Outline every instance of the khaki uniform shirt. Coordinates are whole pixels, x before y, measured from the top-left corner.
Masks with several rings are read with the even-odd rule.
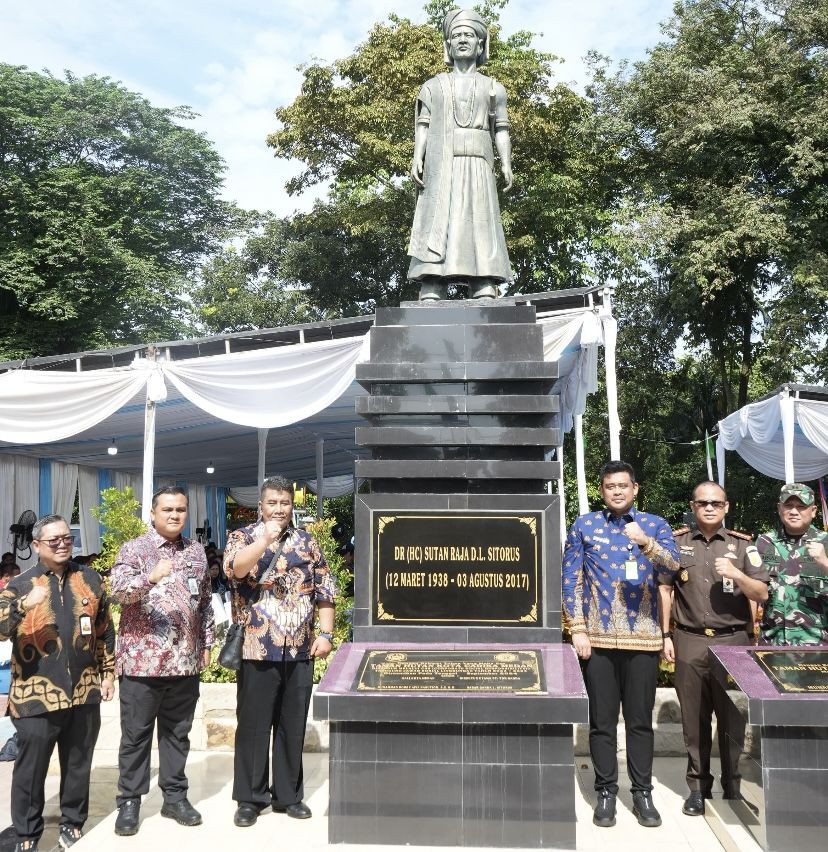
[[[718,629],[750,626],[752,621],[750,602],[734,580],[732,593],[724,591],[723,579],[715,572],[715,560],[721,556],[733,559],[735,566],[749,577],[768,582],[769,576],[750,536],[721,527],[708,542],[702,532],[684,528],[673,533],[680,557],[680,569],[675,575],[659,574],[658,582],[673,586],[673,618],[677,624],[694,629]]]

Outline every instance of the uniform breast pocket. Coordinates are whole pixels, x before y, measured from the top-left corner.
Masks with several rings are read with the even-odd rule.
[[[687,583],[690,579],[693,568],[694,569],[696,562],[695,554],[681,553],[679,562],[680,566],[676,578],[677,582],[681,584]]]

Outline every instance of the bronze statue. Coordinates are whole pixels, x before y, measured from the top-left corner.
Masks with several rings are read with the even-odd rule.
[[[512,278],[501,218],[494,173],[494,148],[498,153],[506,190],[512,186],[511,151],[505,89],[501,84],[477,70],[488,58],[489,35],[486,23],[474,10],[454,10],[448,13],[443,24],[445,60],[452,69],[428,80],[421,89],[415,106],[415,149],[411,174],[419,190],[408,255],[412,256],[407,277],[420,283],[420,300],[446,299],[448,284],[467,285],[470,298],[492,298],[498,295],[498,285]]]

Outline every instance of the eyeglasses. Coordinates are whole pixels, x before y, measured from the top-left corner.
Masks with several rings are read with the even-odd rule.
[[[61,543],[62,544],[71,545],[74,541],[73,535],[69,534],[48,539],[38,539],[38,541],[46,545],[52,549],[57,549]]]
[[[696,507],[703,508],[708,506],[718,510],[720,510],[724,508],[726,504],[725,501],[717,500],[694,500],[693,502]]]

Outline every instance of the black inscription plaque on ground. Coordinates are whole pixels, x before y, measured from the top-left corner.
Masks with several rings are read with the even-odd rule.
[[[536,651],[457,650],[419,651],[370,650],[365,653],[352,688],[361,691],[461,691],[526,693],[539,694],[545,692],[545,681],[540,653]]]
[[[750,651],[772,682],[779,693],[828,693],[828,649],[763,651],[765,650]]]
[[[537,627],[542,608],[541,581],[542,528],[540,512],[501,513],[415,512],[396,511],[372,513],[372,534],[374,542],[373,597],[375,623],[406,624],[507,625]]]

